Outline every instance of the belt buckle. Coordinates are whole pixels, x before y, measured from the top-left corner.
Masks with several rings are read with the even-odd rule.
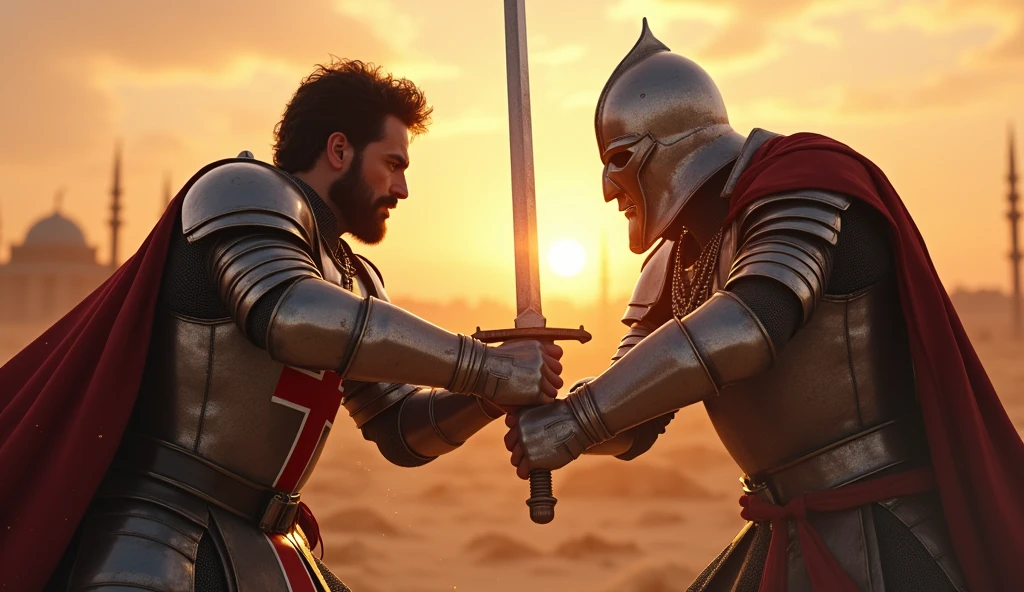
[[[744,475],[739,478],[740,483],[745,494],[754,496],[769,504],[778,505],[775,498],[767,482],[757,483],[748,475]]]
[[[267,504],[259,524],[261,531],[272,534],[282,534],[290,532],[295,522],[299,505],[300,494],[279,492]]]

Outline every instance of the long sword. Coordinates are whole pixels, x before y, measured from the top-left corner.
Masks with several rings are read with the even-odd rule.
[[[590,341],[591,335],[581,326],[577,329],[548,328],[542,312],[539,273],[534,174],[525,10],[524,0],[504,0],[504,9],[512,187],[517,313],[513,329],[482,331],[478,329],[474,336],[485,342],[496,342],[514,339],[536,339],[544,341],[567,340]],[[532,470],[530,474],[531,498],[527,501],[532,521],[545,525],[553,519],[556,500],[553,496],[551,474],[549,470]]]

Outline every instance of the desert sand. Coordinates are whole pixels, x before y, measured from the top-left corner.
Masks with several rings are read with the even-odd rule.
[[[629,463],[606,457],[584,457],[554,475],[556,519],[549,525],[534,525],[528,518],[528,484],[516,478],[501,441],[506,428],[496,421],[463,447],[419,469],[397,468],[380,458],[374,446],[339,419],[321,463],[303,494],[319,518],[326,543],[325,562],[357,592],[532,591],[660,592],[681,591],[743,527],[738,505],[740,472],[721,446],[701,405],[682,410],[649,453]],[[1004,299],[989,303],[982,295],[957,299],[977,349],[1015,425],[1024,428],[1024,344],[1008,338]],[[621,311],[616,307],[599,317],[593,309],[578,310],[566,305],[548,307],[549,321],[567,327],[583,322],[596,338],[586,345],[566,345],[564,376],[568,382],[601,372],[625,328],[614,321]],[[448,309],[405,301],[407,307],[454,330],[472,331],[477,323],[494,328],[512,314],[497,307],[458,307],[466,314],[454,319]]]
[[[739,515],[739,471],[721,446],[700,405],[682,410],[650,452],[630,463],[602,457],[584,457],[554,475],[555,496],[559,498],[554,523],[542,526],[531,523],[525,503],[529,486],[515,476],[500,438],[506,433],[502,422],[495,422],[461,448],[425,466],[409,470],[388,464],[341,411],[318,467],[302,494],[319,520],[325,544],[324,560],[355,592],[532,591],[658,592],[681,591],[744,525]],[[963,320],[1007,410],[1019,429],[1024,425],[1024,343],[1008,339],[1004,298],[990,303],[983,294],[955,299]],[[617,323],[619,306],[583,309],[552,302],[546,311],[552,325],[577,326],[584,323],[596,338],[586,345],[566,345],[564,378],[570,381],[601,372],[625,328]],[[513,311],[499,305],[434,304],[405,300],[399,303],[440,324],[458,331],[508,326]],[[0,360],[7,360],[43,327],[0,327]]]

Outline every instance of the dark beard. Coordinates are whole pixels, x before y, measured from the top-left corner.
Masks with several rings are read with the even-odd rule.
[[[374,197],[372,190],[365,181],[361,173],[362,153],[357,153],[347,173],[332,183],[328,190],[328,198],[337,208],[343,219],[338,222],[360,242],[372,245],[381,242],[386,234],[386,219],[380,213],[380,207],[385,206],[395,207],[398,199],[390,195]]]

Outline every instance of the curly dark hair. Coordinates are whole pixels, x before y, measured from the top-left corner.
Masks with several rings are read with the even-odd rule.
[[[287,106],[281,120],[275,128],[274,164],[288,173],[310,170],[325,147],[328,137],[335,132],[343,132],[356,149],[361,150],[368,144],[383,138],[385,118],[391,114],[402,121],[414,136],[425,132],[433,109],[427,104],[424,93],[412,82],[404,78],[395,78],[378,66],[356,60],[336,60],[328,65],[318,65],[315,71],[305,78]]]

